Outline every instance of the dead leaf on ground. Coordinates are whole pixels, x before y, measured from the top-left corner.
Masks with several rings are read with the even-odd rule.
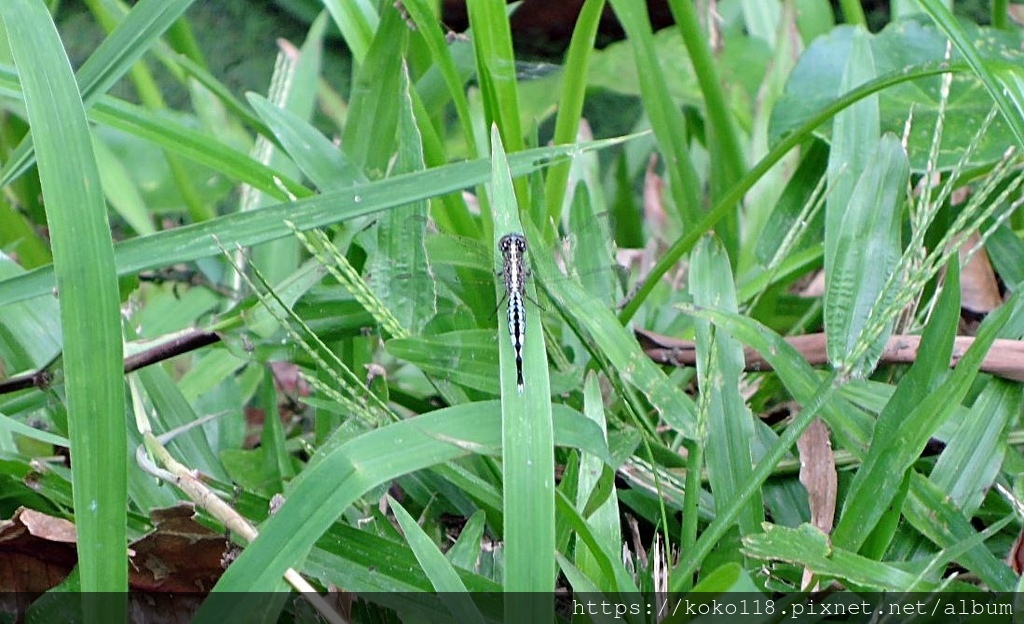
[[[194,592],[208,592],[223,573],[221,562],[227,546],[225,536],[210,529],[196,521],[194,509],[191,505],[184,504],[172,508],[152,511],[151,516],[155,530],[131,545],[130,586],[134,589],[146,591],[183,593]]]
[[[75,526],[70,521],[26,508],[19,508],[10,519],[0,521],[0,592],[43,592],[57,585],[65,579],[77,562]]]

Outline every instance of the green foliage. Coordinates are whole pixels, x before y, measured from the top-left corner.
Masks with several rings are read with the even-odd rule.
[[[74,77],[41,0],[8,0],[0,9],[12,55],[0,68],[4,194],[0,206],[0,461],[4,520],[22,505],[75,521],[80,541],[75,586],[86,591],[124,591],[129,540],[153,529],[152,511],[194,499],[203,523],[228,532],[245,548],[213,588],[217,593],[342,588],[356,592],[547,592],[557,587],[631,595],[655,590],[772,591],[814,582],[892,592],[966,587],[959,567],[995,591],[1018,587],[1005,550],[1020,529],[1015,488],[1021,468],[1021,367],[992,368],[986,354],[1018,345],[1024,331],[1021,163],[1012,151],[1024,138],[1021,31],[1000,18],[998,30],[955,21],[937,0],[919,0],[922,10],[870,35],[855,1],[842,3],[846,25],[804,3],[727,2],[710,22],[687,1],[670,1],[678,25],[654,34],[642,2],[586,0],[561,67],[517,62],[505,2],[470,0],[466,37],[444,31],[434,2],[325,1],[302,46],[283,53],[265,94],[234,92],[207,68],[182,15],[189,1],[143,0],[129,9],[98,1],[90,10],[111,31]],[[793,471],[799,437],[818,418],[827,426],[841,475],[822,534],[822,504]],[[527,239],[522,393],[517,387],[498,240],[513,231]],[[987,252],[1007,294],[965,348],[955,339],[972,282],[966,252]],[[466,620],[551,621],[551,605],[525,601],[495,606],[448,595],[437,611]],[[641,117],[614,120],[637,134],[605,137],[590,96],[613,91]],[[189,93],[188,101],[170,110],[150,72],[154,60]],[[827,368],[815,371],[788,335],[821,332]],[[617,267],[615,240],[651,240],[640,269]],[[615,11],[627,38],[599,50],[594,46],[604,8]],[[328,71],[334,28],[356,66],[345,81]],[[887,343],[921,335],[913,365],[892,365]],[[201,621],[239,617],[238,604],[210,599]],[[177,358],[122,375],[122,354],[132,360],[170,354]],[[119,79],[132,82],[138,103],[106,94]],[[252,603],[246,615],[273,618],[283,606]],[[401,597],[371,609],[416,610],[418,602]],[[785,409],[797,414],[771,426],[759,418]],[[48,459],[68,446],[72,469]],[[921,457],[931,440],[944,445],[936,458]],[[753,350],[772,370],[750,369]],[[666,336],[691,342],[649,347]],[[821,290],[806,286],[823,269]],[[270,514],[268,496],[285,501]]]

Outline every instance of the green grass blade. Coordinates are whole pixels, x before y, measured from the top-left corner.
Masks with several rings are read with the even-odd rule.
[[[619,523],[617,496],[613,487],[610,494],[586,520],[592,531],[595,540],[603,544],[607,552],[614,552],[622,542]],[[604,464],[601,458],[588,454],[582,454],[580,462],[580,472],[579,487],[576,503],[578,509],[584,509],[587,502],[593,491],[598,488]],[[595,374],[589,373],[584,388],[584,414],[606,432],[606,422],[597,378]],[[596,557],[585,544],[578,541],[576,545],[575,558],[575,565],[582,574],[596,581],[602,578],[601,568]],[[598,585],[612,588],[614,579],[608,578]]]
[[[425,242],[429,211],[429,201],[422,200],[400,206],[381,215],[376,224],[374,245],[366,245],[370,256],[367,262],[371,278],[371,287],[407,331],[417,335],[437,313],[437,285],[430,270]],[[394,174],[426,170],[422,138],[413,113],[412,93],[407,68],[401,70],[401,92],[398,116],[398,153],[393,170]]]
[[[704,451],[710,485],[716,501],[733,500],[752,473],[752,445],[755,439],[754,420],[740,392],[740,384],[744,363],[742,345],[725,331],[712,327],[708,321],[696,320],[698,376],[702,397],[700,405],[708,410]],[[690,270],[690,289],[695,305],[737,311],[736,292],[731,278],[732,272],[726,250],[716,238],[708,237],[695,249]],[[763,499],[758,491],[745,504],[738,519],[738,525],[743,535],[759,532],[764,521]]]
[[[762,457],[739,493],[731,500],[721,501],[714,520],[701,535],[692,549],[684,555],[679,565],[673,572],[670,588],[674,591],[691,583],[691,576],[736,521],[748,500],[758,493],[774,468],[790,450],[802,434],[835,393],[838,377],[834,371],[819,382],[817,377],[802,379],[806,393],[793,392],[794,398],[803,402],[800,414],[791,422],[775,444]],[[774,353],[787,353],[797,361],[802,361],[793,348],[775,334],[752,320],[724,310],[698,309],[691,306],[684,310],[692,316],[708,320],[746,343],[756,343],[767,340],[774,344]]]
[[[707,122],[708,146],[710,157],[711,176],[710,180],[712,201],[717,200],[743,176],[746,166],[743,150],[731,112],[733,108],[725,94],[720,76],[710,47],[709,36],[702,27],[695,4],[686,0],[671,0],[670,6],[684,42],[704,99],[704,112]],[[721,238],[733,262],[737,260],[740,241],[738,214],[728,219],[715,231]],[[767,6],[772,3],[756,3]]]
[[[916,404],[910,412],[893,410],[884,412],[879,419],[870,449],[852,484],[839,521],[833,533],[833,540],[836,545],[855,551],[859,549],[894,494],[905,473],[916,461],[930,436],[964,398],[975,378],[983,358],[1000,330],[1018,311],[1021,298],[1019,291],[1006,303],[988,316],[979,329],[976,339],[938,390],[929,394]],[[939,327],[938,332],[949,334],[951,329]]]
[[[864,26],[866,28],[867,24],[866,17],[861,6],[861,0],[840,0],[839,4],[842,10],[843,18],[846,23]]]
[[[900,382],[880,413],[873,432],[873,443],[900,437],[901,444],[911,444],[902,434],[903,418],[931,393],[939,391],[948,373],[947,364],[951,355],[960,313],[960,293],[959,266],[954,257],[947,267],[947,277],[935,311],[922,337],[918,358]],[[867,556],[880,559],[892,540],[907,491],[907,477],[903,477],[900,482],[890,489],[883,488],[876,494],[883,499],[891,497],[892,501],[880,506],[877,525],[868,533],[861,551]],[[846,505],[850,505],[856,491],[851,490],[846,499]],[[858,487],[859,475],[851,487]],[[874,501],[863,501],[863,504],[874,505]],[[868,459],[873,451],[869,450]]]
[[[531,259],[534,272],[545,292],[557,305],[558,309],[578,326],[584,328],[612,367],[625,382],[643,394],[665,422],[689,439],[696,439],[696,410],[692,400],[669,380],[662,370],[643,354],[633,336],[621,326],[606,305],[571,280],[566,280],[555,268],[553,260],[545,255],[535,254]]]
[[[910,591],[912,587],[917,591],[935,591],[940,587],[932,583],[921,583],[915,574],[902,570],[895,566],[868,559],[848,550],[833,546],[828,541],[828,536],[812,525],[805,524],[797,528],[793,528],[770,525],[765,533],[744,539],[744,550],[751,556],[774,560],[781,560],[806,567],[816,574],[828,577],[840,577],[862,587],[878,591]]]
[[[461,190],[487,181],[491,176],[489,159],[478,159],[399,176],[354,187],[347,191],[328,193],[302,200],[274,205],[260,210],[226,215],[213,220],[160,232],[152,236],[128,240],[117,245],[115,251],[119,276],[144,270],[221,254],[222,247],[249,246],[293,234],[284,222],[288,218],[301,230],[321,227],[408,203]],[[539,148],[509,156],[509,165],[514,176],[522,175],[539,169],[558,159],[579,151],[609,146],[619,143],[624,139],[612,139],[566,146]],[[0,305],[48,294],[53,286],[52,267],[44,267],[0,282]]]
[[[980,508],[985,493],[990,489],[1002,466],[1007,449],[1007,435],[1017,416],[1024,412],[1024,398],[1021,384],[992,378],[987,384],[972,406],[969,417],[959,422],[929,476],[930,480],[949,495],[953,504],[964,510],[965,516],[971,516]]]
[[[466,588],[452,565],[416,521],[395,499],[388,497],[389,504],[406,537],[407,542],[433,585],[434,591],[443,594],[439,597],[451,611],[451,615],[459,622],[468,622],[476,624],[483,624],[483,617],[466,594]]]
[[[296,165],[321,192],[334,192],[346,189],[354,185],[368,181],[359,168],[335,145],[308,122],[298,117],[286,109],[279,108],[260,95],[249,93],[247,99],[260,118],[266,123]]]
[[[265,591],[278,587],[278,580],[288,566],[299,565],[315,542],[353,501],[378,485],[414,471],[476,453],[497,453],[501,442],[500,405],[496,402],[468,404],[436,411],[370,431],[331,449],[300,474],[290,486],[285,504],[262,525],[259,536],[223,575],[215,588],[216,592]],[[606,456],[607,450],[597,427],[577,412],[564,408],[555,413],[555,442]],[[394,453],[396,446],[402,449],[402,453]]]
[[[669,178],[672,199],[681,220],[684,231],[690,232],[701,220],[702,212],[699,191],[701,184],[690,157],[689,149],[686,143],[687,126],[681,110],[670,96],[663,72],[656,56],[650,24],[644,4],[629,0],[609,0],[623,27],[632,46],[638,73],[641,79],[641,92],[646,111],[663,157]]]
[[[104,97],[93,106],[89,113],[90,120],[134,135],[149,140],[170,151],[212,168],[224,175],[249,184],[258,190],[280,200],[288,199],[288,193],[300,198],[311,196],[311,191],[291,177],[283,174],[218,141],[203,133],[136,106],[111,98]]]
[[[353,162],[361,166],[371,180],[383,177],[389,160],[394,151],[400,96],[403,59],[407,45],[408,28],[395,7],[387,6],[384,10],[373,40],[354,78],[349,103],[349,111],[342,137],[342,147]]]
[[[160,35],[168,29],[194,0],[143,0],[135,6],[121,23],[96,49],[77,72],[77,78],[82,100],[88,105],[125,74],[142,55],[147,52]],[[0,172],[0,186],[5,186],[16,177],[20,175],[32,164],[33,154],[31,139],[26,139],[9,158]]]
[[[586,85],[587,69],[601,17],[605,4],[605,0],[586,0],[581,8],[566,56],[564,72],[565,76],[552,140],[553,144],[572,143],[576,138],[583,107]],[[548,173],[545,185],[545,196],[547,216],[544,222],[558,222],[563,206],[571,163],[566,163],[553,166]]]
[[[430,52],[433,65],[440,72],[456,110],[469,158],[477,158],[475,135],[468,103],[463,86],[465,82],[461,75],[434,14],[429,9],[426,0],[409,0],[403,4],[415,24]]]
[[[1024,94],[1019,87],[1021,79],[1019,66],[1015,64],[996,65],[983,60],[974,43],[948,8],[939,0],[919,0],[920,5],[947,35],[983,83],[1013,132],[1019,146],[1024,146]]]
[[[357,64],[361,64],[368,52],[379,22],[379,18],[370,0],[324,0],[323,5],[328,11],[344,37],[346,44],[352,53],[353,58]]]
[[[833,120],[827,175],[829,192],[826,200],[825,221],[825,244],[827,249],[835,249],[835,242],[843,232],[842,222],[855,187],[873,155],[878,148],[880,133],[880,116],[877,96],[870,95],[838,113]],[[868,33],[858,29],[853,34],[850,54],[845,66],[841,81],[840,91],[849,91],[875,78],[876,71]],[[829,270],[834,254],[826,254],[826,274]]]
[[[832,205],[830,196],[827,210],[840,211],[835,221],[833,235],[829,237],[828,222],[832,217],[826,213],[825,263],[826,283],[824,314],[829,360],[844,374],[859,376],[872,372],[891,329],[890,323],[879,336],[865,336],[864,332],[872,315],[890,302],[900,281],[888,286],[888,281],[897,269],[901,253],[900,240],[901,210],[909,176],[909,163],[899,139],[887,134],[877,145],[877,151],[868,161],[847,203]],[[865,341],[872,344],[866,351],[860,345]]]
[[[113,250],[100,183],[83,104],[59,36],[43,3],[30,0],[13,0],[0,5],[11,48],[23,86],[29,121],[34,133],[40,181],[46,201],[47,218],[54,256],[54,270],[59,290],[64,343],[65,382],[72,453],[74,460],[73,481],[81,589],[87,592],[127,590],[126,524],[127,498],[127,445],[119,299]],[[100,613],[86,613],[86,621],[99,621]]]
[[[516,61],[512,45],[510,25],[504,0],[475,0],[466,6],[473,35],[473,43],[476,53],[477,75],[482,96],[487,127],[493,123],[497,125],[506,153],[518,152],[524,149],[523,133],[520,119],[518,90],[516,76]]]
[[[544,336],[537,308],[527,301],[525,335],[523,343],[523,390],[518,391],[515,360],[507,323],[502,314],[498,320],[500,363],[502,386],[502,473],[504,489],[504,531],[505,554],[504,590],[516,592],[549,592],[554,585],[556,569],[555,556],[555,492],[552,418],[548,372]],[[488,193],[494,216],[494,249],[498,249],[499,238],[509,232],[522,232],[512,180],[498,129],[494,126],[491,133],[492,157],[492,176]],[[553,618],[552,604],[530,601],[512,601],[506,605],[506,621],[549,621]],[[500,276],[495,283],[499,298],[505,291]],[[496,253],[496,269],[502,269],[501,253]],[[535,292],[530,284],[528,294],[536,301]],[[530,254],[527,248],[527,257],[531,260],[543,253]]]
[[[962,510],[951,503],[948,494],[920,474],[913,474],[910,491],[903,509],[903,513],[912,526],[934,543],[943,548],[954,548],[977,538],[978,533],[965,516]],[[958,557],[956,561],[973,573],[993,591],[1002,592],[1013,591],[1017,584],[1017,575],[1005,562],[996,557],[987,545],[979,545]]]

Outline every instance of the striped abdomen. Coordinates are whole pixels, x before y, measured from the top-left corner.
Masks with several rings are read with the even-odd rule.
[[[511,233],[503,236],[498,242],[503,261],[503,276],[508,306],[508,328],[515,355],[517,375],[517,389],[522,392],[524,385],[522,362],[522,352],[525,339],[526,327],[525,302],[525,285],[526,273],[525,262],[526,240],[521,234]]]

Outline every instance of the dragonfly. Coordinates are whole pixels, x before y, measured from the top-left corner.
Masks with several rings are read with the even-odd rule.
[[[556,372],[573,370],[583,363],[588,349],[574,334],[558,323],[558,303],[548,299],[542,289],[538,290],[538,300],[531,299],[525,287],[530,278],[528,254],[551,253],[570,275],[554,279],[577,280],[588,293],[609,307],[616,307],[628,293],[629,270],[616,263],[607,228],[607,214],[576,221],[568,239],[548,249],[529,247],[520,232],[501,238],[495,248],[477,241],[426,228],[425,244],[428,267],[417,273],[394,268],[389,294],[393,299],[428,290],[436,295],[415,305],[411,316],[420,320],[421,329],[411,332],[434,344],[431,348],[403,352],[401,358],[431,372],[446,375],[455,370],[463,371],[453,377],[475,389],[491,393],[497,390],[494,377],[480,373],[480,364],[494,361],[497,351],[487,345],[486,328],[489,324],[492,339],[511,341],[516,356],[517,388],[521,392],[529,372],[523,370],[526,340],[527,302],[532,303],[548,322],[544,323],[549,356]],[[503,328],[496,337],[492,321],[499,312],[503,315]],[[371,287],[384,276],[377,271],[368,278]],[[499,287],[495,293],[496,268]],[[507,301],[508,307],[503,312],[500,307]],[[500,335],[506,328],[509,338]]]
[[[507,233],[499,241],[499,247],[502,257],[502,272],[507,303],[508,329],[516,360],[517,391],[522,394],[524,387],[522,350],[525,342],[526,326],[525,295],[525,281],[528,275],[525,263],[525,256],[527,245],[525,237],[518,233]]]

